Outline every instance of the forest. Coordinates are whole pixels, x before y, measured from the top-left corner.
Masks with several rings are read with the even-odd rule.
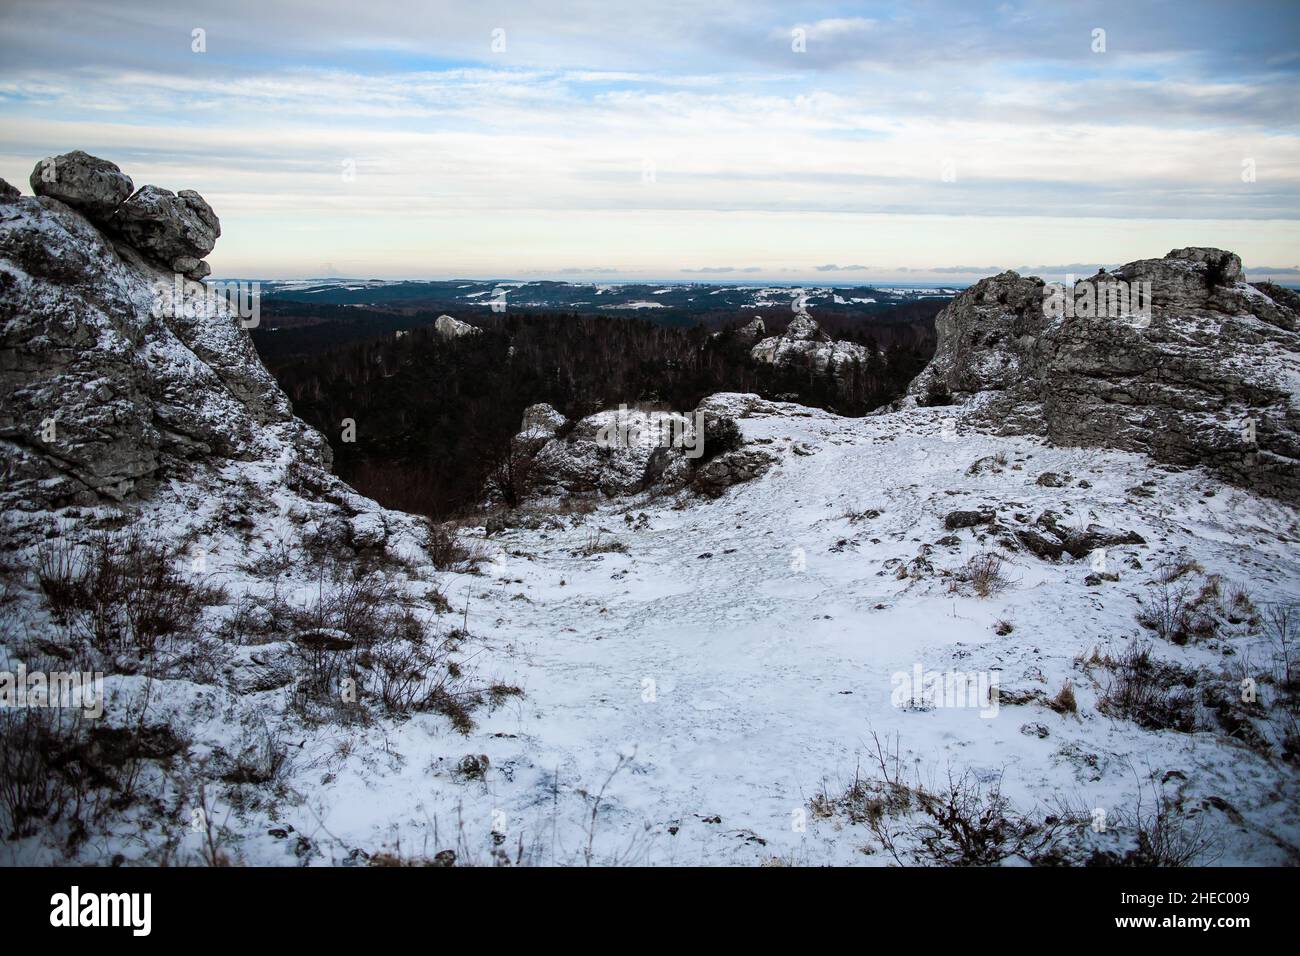
[[[870,359],[847,370],[837,379],[825,370],[757,364],[749,356],[749,343],[736,334],[741,318],[714,334],[703,325],[683,329],[631,318],[576,314],[475,314],[472,319],[482,332],[448,340],[433,330],[431,316],[391,316],[372,325],[357,320],[357,310],[348,308],[347,322],[331,320],[330,313],[253,332],[260,354],[293,402],[296,413],[326,435],[335,455],[335,471],[355,488],[388,507],[444,519],[471,510],[480,502],[486,478],[506,459],[525,407],[548,402],[572,420],[621,403],[690,410],[705,396],[720,391],[744,391],[860,416],[897,398],[934,353],[933,316],[943,302],[913,304],[892,322],[876,320],[836,329],[837,337],[858,342],[870,350]]]

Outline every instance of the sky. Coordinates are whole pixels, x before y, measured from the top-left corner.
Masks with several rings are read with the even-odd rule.
[[[1239,252],[1252,278],[1300,282],[1300,2],[814,2],[392,2],[246,2],[0,0],[0,176],[28,192],[30,170],[41,157],[79,148],[116,162],[139,185],[198,189],[220,215],[223,234],[209,260],[216,275],[259,277],[674,279],[727,282],[804,281],[847,285],[879,280],[966,283],[1010,267],[1049,278],[1205,244]]]

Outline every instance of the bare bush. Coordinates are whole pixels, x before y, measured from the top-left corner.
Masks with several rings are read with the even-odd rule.
[[[925,865],[956,866],[989,866],[1014,857],[1033,862],[1051,851],[1064,832],[1079,821],[1058,814],[1039,818],[1016,811],[1001,791],[1001,776],[985,781],[968,769],[959,773],[949,770],[944,781],[933,787],[905,780],[897,741],[892,752],[873,734],[879,779],[868,783],[855,776],[854,784],[841,796],[831,799],[824,792],[814,799],[812,810],[823,817],[844,809],[851,821],[865,823],[887,852],[902,866],[909,862]]]
[[[1184,867],[1194,865],[1213,854],[1217,840],[1202,816],[1191,817],[1181,812],[1178,804],[1167,796],[1162,788],[1155,788],[1153,803],[1144,807],[1142,793],[1140,788],[1131,826],[1136,830],[1137,846],[1128,852],[1121,861],[1123,865],[1141,867]]]
[[[53,763],[57,755],[70,749],[70,743],[80,734],[76,716],[48,708],[0,709],[0,822],[6,840],[18,839],[36,831],[41,825],[57,820],[75,796],[65,776],[55,771]]]
[[[952,572],[953,582],[950,589],[954,591],[967,584],[980,598],[986,598],[1004,591],[1012,584],[1004,570],[1005,563],[1001,555],[991,551],[985,551],[972,556],[964,565]]]
[[[627,553],[628,549],[626,545],[612,538],[605,538],[600,532],[589,533],[582,545],[572,552],[576,556],[589,556],[606,553]]]
[[[1098,709],[1109,716],[1129,719],[1151,730],[1170,729],[1192,733],[1198,726],[1195,675],[1168,664],[1163,664],[1152,658],[1150,644],[1135,641],[1124,650],[1118,658],[1106,657],[1099,662],[1110,670],[1111,677],[1098,703]]]
[[[476,541],[463,542],[452,526],[430,520],[427,524],[426,549],[434,566],[440,570],[447,571],[470,572],[475,570],[478,564],[487,561],[488,557],[485,546]]]
[[[120,538],[103,532],[82,549],[65,542],[50,542],[37,550],[36,576],[54,617],[105,654],[128,650],[152,656],[161,637],[181,638],[193,636],[204,607],[225,601],[225,591],[182,575],[183,555],[166,544],[150,541],[137,531]]]
[[[1273,661],[1273,677],[1277,687],[1292,704],[1300,691],[1300,657],[1297,653],[1297,648],[1300,643],[1300,606],[1288,603],[1273,603],[1264,608],[1262,619],[1265,634],[1271,649]]]

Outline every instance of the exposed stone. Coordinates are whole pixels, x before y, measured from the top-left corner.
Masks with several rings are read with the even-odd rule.
[[[635,493],[644,489],[648,480],[657,483],[680,483],[685,481],[690,461],[687,455],[698,444],[692,417],[673,412],[616,409],[596,413],[579,421],[564,438],[552,438],[545,443],[533,459],[532,479],[539,493],[562,491],[569,493],[599,492],[610,496]]]
[[[378,512],[364,512],[351,518],[349,522],[350,537],[351,545],[359,550],[383,546],[388,533],[382,514]]]
[[[909,401],[931,405],[936,395],[972,403],[966,420],[997,434],[1038,434],[1060,445],[1102,446],[1145,453],[1162,462],[1183,466],[1203,466],[1225,480],[1288,500],[1300,500],[1300,399],[1295,384],[1300,375],[1300,296],[1276,286],[1243,282],[1239,257],[1222,250],[1196,247],[1174,250],[1162,259],[1140,260],[1086,279],[1074,288],[1075,314],[1044,306],[1054,292],[1040,280],[1008,272],[981,281],[954,299],[936,319],[938,346],[935,358],[909,387]],[[1127,304],[1117,290],[1129,290]]]
[[[440,315],[435,322],[435,331],[445,338],[457,338],[465,335],[481,333],[481,329],[447,315]]]
[[[777,460],[769,453],[755,449],[741,449],[723,454],[710,460],[695,470],[691,480],[692,487],[699,493],[708,497],[719,497],[728,487],[752,480],[762,476]]]
[[[182,190],[178,193],[147,184],[119,206],[108,225],[131,245],[160,262],[170,265],[178,258],[204,259],[212,250],[220,233],[219,220],[200,195],[192,190]]]
[[[976,511],[953,511],[946,515],[944,524],[945,529],[949,531],[976,526],[992,522],[996,514],[990,509]]]
[[[46,158],[36,164],[29,180],[34,195],[56,199],[77,210],[97,224],[105,224],[118,207],[132,194],[134,187],[130,177],[122,173],[117,165],[77,150],[64,154]]]
[[[174,276],[161,270],[180,256],[144,257],[134,248],[108,236],[68,203],[19,196],[0,208],[0,392],[0,442],[7,471],[0,499],[49,504],[133,498],[199,462],[276,458],[288,447],[285,464],[319,471],[329,466],[329,450],[321,436],[293,417],[289,402],[258,358],[248,332],[191,283],[184,284],[185,300],[173,302]]]
[[[866,363],[871,356],[866,348],[851,342],[834,342],[809,315],[802,314],[795,317],[782,335],[765,338],[752,347],[751,356],[755,361],[768,363],[778,366],[807,366],[817,372],[830,368],[838,376],[844,375],[855,362]]]
[[[513,439],[514,447],[525,454],[532,455],[549,441],[567,422],[566,417],[547,403],[539,403],[528,407],[524,412],[519,433]]]

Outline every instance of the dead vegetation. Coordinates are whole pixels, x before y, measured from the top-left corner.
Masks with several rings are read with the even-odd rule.
[[[490,560],[486,545],[476,540],[463,540],[454,526],[429,520],[426,524],[427,533],[425,547],[431,561],[438,570],[469,573],[476,571],[479,564]]]
[[[628,553],[628,548],[624,543],[612,538],[607,538],[600,532],[591,532],[580,546],[571,552],[576,556],[588,557],[599,554],[614,553]]]
[[[982,775],[969,768],[957,772],[951,768],[929,784],[907,777],[897,737],[891,749],[873,733],[875,778],[866,780],[857,772],[849,787],[833,795],[825,786],[808,803],[814,818],[842,818],[852,825],[863,825],[898,866],[994,866],[1016,859],[1035,865],[1087,865],[1147,867],[1183,867],[1213,859],[1218,840],[1199,808],[1185,809],[1180,797],[1169,796],[1161,785],[1151,783],[1152,799],[1147,797],[1140,779],[1134,809],[1114,808],[1108,811],[1072,804],[1064,798],[1048,810],[1022,812],[1003,794],[1001,773]]]
[[[137,529],[121,537],[102,531],[82,546],[60,537],[39,546],[35,558],[35,575],[52,617],[74,645],[87,644],[106,656],[126,652],[149,658],[161,649],[161,642],[193,638],[204,608],[225,602],[227,595],[223,589],[206,583],[201,574],[187,574],[188,558],[168,545],[148,539]]]
[[[962,866],[993,866],[1013,857],[1035,863],[1048,853],[1065,830],[1081,824],[1081,820],[1060,815],[1037,816],[1018,812],[1001,791],[1001,774],[982,778],[969,768],[958,773],[950,768],[942,779],[929,785],[907,779],[897,738],[892,751],[873,733],[875,763],[878,777],[866,781],[856,774],[851,786],[835,797],[824,790],[809,803],[815,817],[844,816],[852,823],[865,825],[883,848],[899,865]]]
[[[1005,572],[1005,560],[999,553],[991,551],[984,551],[972,556],[965,564],[950,572],[949,592],[959,592],[967,587],[981,598],[987,598],[1005,591],[1011,586],[1012,582]]]

